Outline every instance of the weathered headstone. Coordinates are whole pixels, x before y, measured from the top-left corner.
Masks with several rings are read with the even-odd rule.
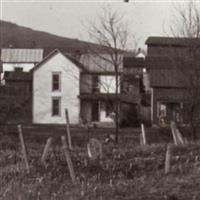
[[[102,151],[102,145],[100,141],[94,138],[90,139],[90,140],[87,145],[87,149],[89,158],[93,160],[100,159],[101,159],[103,155],[101,154],[103,154]]]

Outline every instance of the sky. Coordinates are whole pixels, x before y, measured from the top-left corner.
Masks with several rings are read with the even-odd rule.
[[[96,19],[101,6],[109,3],[113,8],[125,13],[126,18],[129,22],[129,27],[131,34],[135,35],[138,42],[138,46],[144,48],[145,40],[150,36],[160,36],[165,35],[169,32],[167,28],[171,22],[173,17],[173,2],[169,0],[139,0],[132,0],[128,3],[124,3],[123,0],[108,1],[91,1],[85,0],[80,1],[74,0],[75,1],[63,0],[26,0],[0,0],[0,16],[2,20],[9,21],[24,26],[37,30],[45,31],[51,33],[62,36],[72,38],[77,38],[83,40],[89,40],[87,32],[83,25],[86,20],[91,19]],[[179,0],[178,4],[183,4],[183,1]]]

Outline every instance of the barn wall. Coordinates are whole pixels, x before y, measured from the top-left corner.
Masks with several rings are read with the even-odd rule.
[[[184,47],[180,47],[168,46],[148,46],[148,56],[153,56],[157,55],[162,56],[168,55],[169,56],[178,56],[187,55],[188,53],[188,49]]]

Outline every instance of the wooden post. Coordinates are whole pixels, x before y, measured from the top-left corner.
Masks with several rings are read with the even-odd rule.
[[[52,137],[48,138],[46,143],[42,156],[41,161],[45,166],[46,164],[46,160],[48,153],[50,147],[52,142],[52,138],[50,138]]]
[[[28,174],[30,172],[29,163],[28,164],[27,153],[26,148],[23,135],[22,129],[21,125],[16,126],[18,127],[19,136],[22,149],[22,152],[26,167]]]
[[[180,144],[184,144],[184,139],[181,133],[176,126],[176,123],[172,121],[171,121],[170,125],[172,134],[173,136],[174,144],[176,145]]]
[[[70,131],[69,120],[69,116],[68,109],[65,109],[66,124],[66,128],[68,141],[69,149],[72,150],[71,134]]]
[[[75,181],[75,175],[73,165],[71,159],[70,153],[66,142],[66,136],[61,136],[61,139],[63,147],[64,154],[68,165],[68,167],[70,174],[71,179],[74,184]]]
[[[176,131],[175,128],[176,130],[175,124],[172,120],[170,123],[170,125],[173,137],[174,144],[177,145],[178,145],[178,143],[176,135]]]
[[[142,136],[143,140],[143,144],[146,145],[146,136],[144,124],[141,124]]]
[[[169,145],[168,144],[165,158],[165,174],[168,174],[170,172],[170,168],[171,154],[171,146]]]
[[[185,143],[184,140],[183,136],[182,135],[178,128],[176,126],[176,135],[178,139],[179,143],[183,145]]]

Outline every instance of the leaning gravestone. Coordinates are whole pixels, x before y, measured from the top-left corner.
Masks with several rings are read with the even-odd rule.
[[[93,138],[91,139],[90,139],[87,145],[87,150],[89,158],[93,160],[100,159],[102,158],[102,145],[100,141],[94,138]]]

